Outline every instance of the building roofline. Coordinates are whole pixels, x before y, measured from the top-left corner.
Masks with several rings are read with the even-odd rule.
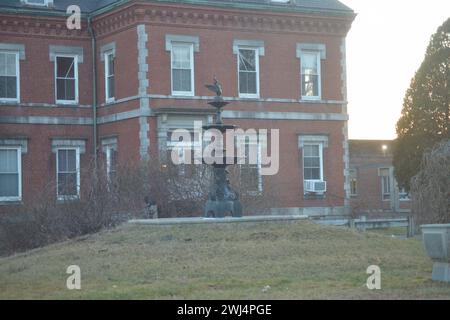
[[[356,13],[351,9],[346,10],[336,9],[318,8],[288,4],[277,4],[275,5],[268,3],[233,2],[221,0],[216,1],[200,0],[141,0],[137,1],[129,0],[120,0],[89,12],[82,12],[82,18],[94,17],[109,12],[126,4],[177,4],[207,7],[215,7],[227,9],[256,10],[271,13],[298,13],[327,16],[351,18],[352,20],[356,17]],[[62,17],[67,17],[66,11],[54,8],[50,9],[46,8],[16,7],[4,5],[0,5],[0,13],[19,14],[23,14],[33,16]]]

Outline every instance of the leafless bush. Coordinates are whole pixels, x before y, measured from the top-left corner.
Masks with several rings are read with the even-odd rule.
[[[443,141],[431,151],[425,154],[422,163],[421,171],[412,179],[411,189],[412,203],[412,211],[416,219],[419,224],[426,223],[450,223],[450,141]]]
[[[26,206],[18,207],[0,218],[0,241],[3,245],[0,249],[0,255],[21,251],[42,246],[47,244],[82,235],[97,232],[102,229],[112,227],[123,219],[117,209],[117,194],[112,190],[113,186],[107,179],[103,169],[91,165],[86,176],[83,192],[77,201],[55,201],[56,185],[50,184],[42,191],[36,193]]]
[[[0,218],[0,255],[29,249],[81,235],[94,233],[105,228],[109,228],[131,217],[145,218],[145,197],[149,198],[158,205],[158,217],[174,217],[203,216],[203,209],[212,182],[212,168],[206,165],[185,165],[177,166],[169,162],[163,163],[155,159],[134,164],[127,164],[119,167],[114,178],[107,177],[105,168],[94,163],[82,173],[82,182],[80,199],[68,201],[56,201],[56,184],[50,184],[30,200],[26,206],[17,207],[14,211]],[[269,186],[265,186],[265,192],[249,192],[255,184],[256,176],[242,178],[238,165],[231,168],[230,179],[234,189],[239,193],[244,209],[244,214],[263,214],[268,212],[271,205],[271,196],[276,192],[270,192]]]

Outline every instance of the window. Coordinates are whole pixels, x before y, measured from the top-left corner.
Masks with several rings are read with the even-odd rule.
[[[382,200],[385,201],[389,201],[391,197],[391,188],[390,169],[388,168],[380,168],[379,173],[380,171],[381,180]]]
[[[172,153],[173,150],[177,150],[178,154],[177,155],[179,164],[177,166],[179,176],[192,177],[194,173],[195,158],[199,152],[201,156],[202,142],[198,133],[192,130],[187,129],[190,133],[190,141],[183,141],[181,137],[179,140],[172,140],[172,134],[175,129],[172,129],[167,132],[167,143],[168,159],[171,159]]]
[[[172,95],[181,95],[194,96],[194,67],[193,44],[173,43],[171,53],[172,91]]]
[[[19,101],[19,62],[19,53],[15,52],[0,52],[0,100],[7,101]]]
[[[78,103],[78,56],[56,56],[55,63],[56,89],[56,99],[57,103],[66,104],[74,104]]]
[[[238,75],[239,97],[245,97],[254,98],[259,97],[259,60],[258,49],[244,49],[240,48],[238,51]]]
[[[310,51],[302,51],[301,58],[301,95],[303,100],[317,100],[321,98],[321,57],[320,52]]]
[[[399,200],[402,201],[410,201],[410,197],[408,192],[407,192],[405,188],[401,188],[399,191]]]
[[[110,102],[114,101],[115,97],[115,58],[113,52],[110,52],[105,54],[105,92],[106,102]]]
[[[0,147],[0,201],[21,201],[21,147]]]
[[[241,164],[239,168],[240,170],[240,182],[243,187],[243,190],[246,190],[250,194],[257,194],[263,191],[262,179],[261,170],[261,144],[255,141],[250,142],[249,137],[246,137],[245,144],[245,164]],[[251,157],[251,152],[256,152],[256,163],[250,159],[255,159],[255,154]]]
[[[26,4],[32,5],[47,6],[50,4],[53,4],[53,0],[24,0]]]
[[[80,184],[80,152],[78,148],[62,148],[57,150],[57,192],[58,200],[76,199],[79,198]]]
[[[323,149],[322,144],[305,144],[303,147],[303,160],[304,180],[309,181],[323,181]]]
[[[356,196],[357,194],[357,170],[353,169],[350,169],[349,172],[350,193],[351,196]]]
[[[107,176],[110,182],[115,181],[117,174],[117,152],[115,148],[111,146],[107,146],[106,149],[106,162]]]

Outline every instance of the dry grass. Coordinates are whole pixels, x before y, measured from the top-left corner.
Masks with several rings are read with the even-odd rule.
[[[0,299],[338,299],[342,298],[359,299],[450,298],[450,285],[430,281],[432,264],[425,254],[419,239],[398,240],[381,234],[367,233],[317,225],[306,222],[272,222],[217,225],[140,226],[125,225],[120,228],[50,246],[13,257],[0,259]],[[66,267],[73,264],[81,266],[82,278],[82,290],[68,291],[65,286],[67,276]],[[370,291],[365,286],[367,277],[366,268],[373,264],[380,265],[382,273],[382,290]]]

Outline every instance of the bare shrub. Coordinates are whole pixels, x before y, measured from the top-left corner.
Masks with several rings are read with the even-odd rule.
[[[412,179],[411,187],[412,205],[412,211],[418,224],[427,223],[450,223],[450,141],[444,141],[439,144],[431,151],[424,155],[420,172]]]
[[[83,192],[78,200],[60,201],[55,201],[56,189],[56,184],[49,184],[41,191],[36,193],[26,206],[20,206],[0,218],[0,241],[3,245],[0,249],[0,255],[13,253],[46,245],[58,241],[86,234],[97,232],[104,228],[108,228],[114,226],[126,217],[121,216],[117,206],[118,200],[117,194],[113,190],[113,186],[104,174],[105,170],[94,166],[90,166],[85,177]]]
[[[212,168],[207,165],[175,165],[170,162],[161,162],[158,158],[134,164],[126,164],[119,167],[114,178],[107,177],[104,166],[96,166],[94,162],[82,172],[82,182],[80,200],[56,201],[56,184],[50,184],[35,194],[26,206],[17,207],[9,213],[0,217],[0,255],[31,249],[78,236],[97,232],[103,229],[112,227],[130,218],[149,218],[145,213],[145,198],[150,199],[158,205],[158,217],[178,217],[203,216],[203,210],[212,181]],[[254,192],[256,176],[241,177],[241,171],[237,165],[231,168],[230,180],[235,191],[239,193],[244,209],[244,214],[268,214],[272,203],[272,192],[269,186],[264,186],[264,192]]]

